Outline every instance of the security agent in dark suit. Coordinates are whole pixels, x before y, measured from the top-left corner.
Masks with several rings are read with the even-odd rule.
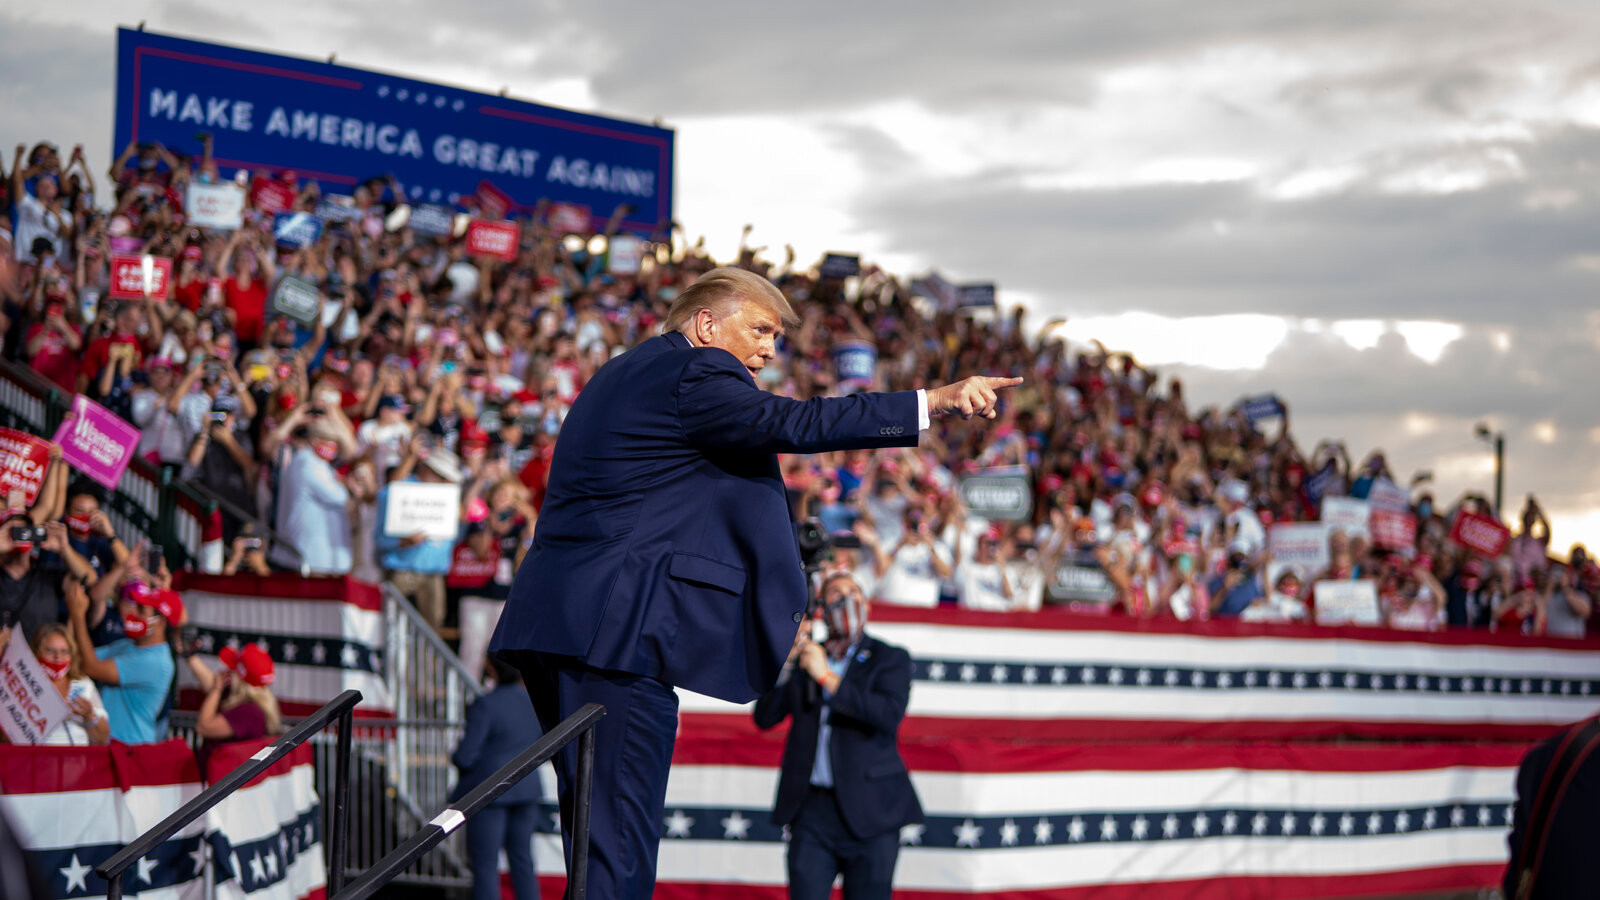
[[[547,731],[590,701],[608,710],[596,727],[588,886],[596,898],[645,898],[652,894],[667,780],[676,729],[676,684],[731,702],[749,702],[773,685],[806,603],[807,590],[776,454],[914,445],[932,415],[995,416],[996,392],[1022,379],[977,377],[929,390],[795,401],[761,391],[754,378],[771,358],[784,325],[798,321],[784,296],[766,279],[742,269],[721,268],[702,275],[673,302],[661,334],[606,363],[584,387],[561,427],[533,545],[519,569],[490,649],[522,669],[538,717]],[[577,762],[575,743],[554,759],[568,860]]]
[[[539,900],[540,892],[530,845],[541,812],[542,792],[537,772],[527,776],[466,822],[466,840],[473,881],[473,900],[500,900],[501,891],[497,856],[505,849],[515,900]],[[462,738],[451,759],[459,771],[459,781],[450,798],[452,803],[493,775],[498,769],[539,739],[542,733],[536,719],[528,714],[528,697],[517,668],[493,658],[488,659],[497,685],[468,707]]]
[[[1506,900],[1576,900],[1600,896],[1600,877],[1595,864],[1595,850],[1600,844],[1600,722],[1591,717],[1534,746],[1520,764],[1516,779],[1517,801],[1509,838],[1510,856],[1502,885]]]
[[[908,705],[912,666],[907,651],[865,635],[866,605],[861,590],[848,573],[827,577],[821,591],[821,634],[811,634],[811,622],[803,626],[776,686],[757,701],[753,714],[756,725],[766,730],[791,717],[773,816],[774,823],[791,827],[786,860],[791,900],[826,900],[836,877],[842,875],[844,900],[890,898],[901,827],[922,820],[922,811],[897,745],[895,735]]]

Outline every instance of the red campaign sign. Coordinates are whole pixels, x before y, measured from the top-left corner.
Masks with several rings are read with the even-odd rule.
[[[1493,518],[1469,513],[1459,513],[1455,518],[1450,535],[1451,540],[1483,558],[1494,559],[1502,554],[1511,540],[1511,532],[1504,524]]]
[[[275,178],[258,178],[251,184],[250,197],[251,205],[256,209],[271,213],[285,212],[291,210],[298,194],[293,186]]]
[[[476,203],[481,215],[486,219],[495,220],[504,219],[514,203],[513,198],[487,180],[481,180],[477,186],[474,196]]]
[[[50,444],[46,440],[23,432],[8,428],[0,428],[0,503],[13,492],[20,489],[24,495],[24,506],[32,507],[42,486],[49,463]]]
[[[520,226],[513,222],[490,222],[479,219],[475,219],[470,222],[466,234],[466,246],[469,254],[493,257],[508,261],[516,260],[520,247]]]
[[[1369,522],[1370,534],[1375,545],[1383,549],[1397,550],[1416,546],[1417,518],[1412,514],[1374,508],[1371,512]]]
[[[587,233],[591,231],[592,214],[589,206],[573,203],[560,202],[551,204],[548,215],[548,223],[551,231],[558,235]]]
[[[143,257],[136,255],[113,255],[111,259],[111,279],[109,297],[113,299],[137,299],[146,296],[143,272]],[[170,258],[150,256],[152,263],[149,297],[166,298],[173,262]]]

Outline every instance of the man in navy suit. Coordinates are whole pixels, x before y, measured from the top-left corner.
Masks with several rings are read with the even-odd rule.
[[[808,634],[810,623],[804,624],[776,686],[756,701],[754,723],[766,730],[791,717],[772,822],[790,827],[787,864],[790,900],[826,900],[836,877],[842,875],[844,900],[889,900],[901,826],[921,821],[923,813],[897,746],[897,730],[907,708],[912,676],[911,658],[905,650],[865,635],[866,604],[859,586],[847,572],[829,576],[820,590],[822,635]]]
[[[539,900],[540,894],[531,842],[541,811],[542,793],[537,772],[523,779],[465,823],[468,858],[473,878],[472,900],[498,900],[502,895],[498,864],[499,853],[505,851],[515,900]],[[518,669],[492,657],[487,662],[495,676],[495,687],[480,697],[467,709],[461,741],[451,757],[459,772],[459,782],[449,798],[453,802],[467,794],[542,736],[537,722],[527,716],[528,698]]]
[[[650,897],[676,723],[675,684],[738,704],[756,698],[774,683],[806,604],[807,589],[776,454],[914,445],[932,415],[995,416],[996,390],[1018,384],[1022,379],[977,377],[929,390],[796,401],[766,393],[755,383],[785,325],[799,321],[785,298],[768,280],[743,269],[719,268],[703,275],[677,297],[658,337],[648,339],[600,368],[568,411],[556,446],[535,539],[518,572],[490,648],[522,669],[536,713],[547,731],[588,702],[602,703],[608,712],[597,726],[588,882],[592,896],[609,899]],[[560,809],[569,860],[576,748],[572,744],[555,759]]]

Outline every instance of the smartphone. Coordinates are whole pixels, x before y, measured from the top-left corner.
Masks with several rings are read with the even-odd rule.
[[[159,571],[161,567],[163,559],[163,550],[158,546],[151,546],[146,549],[145,568],[146,572],[154,574]]]

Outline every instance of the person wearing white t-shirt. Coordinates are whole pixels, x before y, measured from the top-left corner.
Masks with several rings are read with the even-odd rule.
[[[1243,481],[1227,480],[1218,488],[1217,503],[1224,513],[1225,541],[1230,547],[1234,547],[1245,553],[1253,562],[1266,547],[1267,539],[1266,530],[1255,511],[1247,505],[1249,488]]]
[[[991,527],[988,531],[978,536],[972,553],[963,557],[955,572],[955,580],[958,590],[958,603],[962,608],[992,611],[1011,611],[1019,608],[1018,596],[1009,578],[999,527]]]
[[[16,217],[13,242],[15,258],[20,262],[43,262],[34,251],[35,242],[41,239],[49,243],[48,254],[60,257],[64,238],[68,236],[71,219],[61,207],[57,181],[54,175],[44,173],[40,166],[23,167],[23,158],[26,148],[19,144],[12,169],[11,192],[15,199]],[[36,178],[35,189],[37,196],[27,193],[24,183],[31,178]]]
[[[380,476],[399,464],[405,455],[405,449],[411,438],[412,427],[405,417],[406,410],[403,398],[399,395],[386,395],[379,400],[375,417],[362,423],[355,434],[362,452],[372,451]]]
[[[924,510],[918,506],[909,506],[902,519],[903,528],[899,541],[889,556],[887,570],[877,588],[878,600],[891,605],[934,607],[938,605],[941,579],[948,578],[952,571],[950,550],[935,537]]]

